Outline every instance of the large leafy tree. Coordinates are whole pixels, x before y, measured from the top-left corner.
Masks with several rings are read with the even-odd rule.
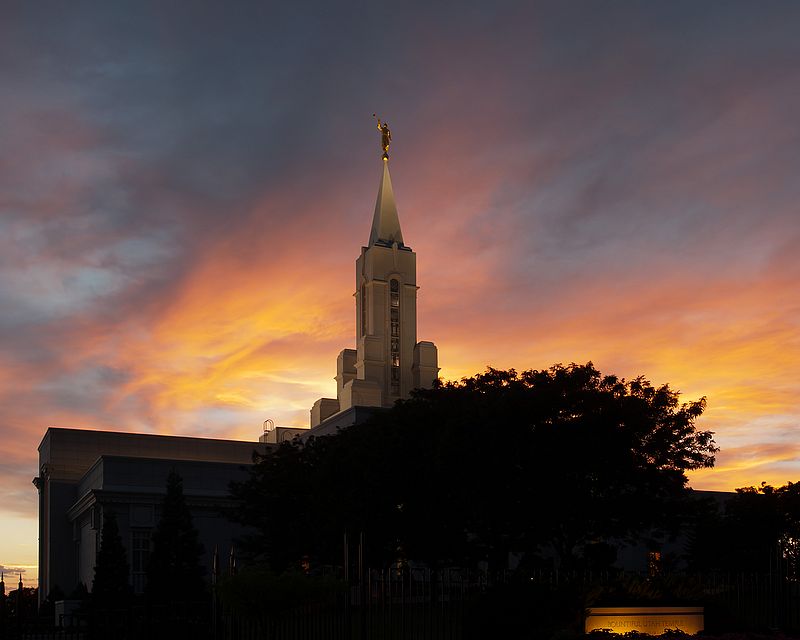
[[[777,488],[763,482],[759,487],[752,486],[740,488],[722,504],[711,505],[697,519],[689,555],[691,565],[698,570],[716,570],[781,575],[800,580],[800,483],[790,482]]]
[[[167,478],[166,493],[161,511],[161,516],[153,536],[153,548],[148,569],[146,592],[151,600],[158,603],[181,602],[191,602],[201,600],[205,592],[202,567],[200,561],[203,549],[183,492],[182,477],[173,470]]]
[[[109,509],[104,509],[100,546],[97,556],[97,562],[94,568],[94,577],[92,587],[92,600],[95,605],[105,608],[124,607],[131,593],[129,578],[129,568],[126,552],[121,539],[115,512]]]
[[[705,407],[704,399],[684,404],[668,385],[655,387],[641,377],[628,381],[600,374],[591,363],[520,372],[489,369],[483,374],[420,391],[369,421],[332,436],[284,445],[258,459],[248,480],[232,487],[240,506],[235,517],[254,531],[246,545],[281,570],[305,555],[319,562],[340,562],[342,532],[365,533],[368,563],[386,563],[403,556],[435,566],[468,563],[480,558],[503,562],[509,550],[533,552],[547,546],[565,566],[580,560],[586,548],[602,540],[639,539],[678,526],[686,493],[686,470],[712,465],[716,449],[710,432],[696,430],[695,422]]]

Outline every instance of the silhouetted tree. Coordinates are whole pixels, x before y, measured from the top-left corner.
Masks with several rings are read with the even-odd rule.
[[[520,373],[488,369],[486,373],[413,393],[410,399],[336,435],[283,445],[257,459],[249,479],[231,488],[240,505],[234,517],[254,530],[244,547],[266,559],[279,571],[308,556],[316,563],[341,562],[342,532],[365,533],[367,563],[388,563],[408,558],[436,566],[470,563],[480,559],[503,565],[510,550],[534,553],[544,547],[554,551],[564,566],[581,561],[587,546],[594,556],[599,543],[666,535],[683,521],[687,470],[713,465],[715,449],[711,432],[695,430],[695,421],[704,410],[705,400],[680,404],[678,394],[666,385],[655,387],[641,377],[628,381],[600,374],[590,363]]]
[[[36,615],[37,611],[38,593],[38,588],[23,587],[21,589],[17,588],[8,592],[5,599],[5,614],[8,619],[14,619],[17,624],[32,620]]]
[[[717,509],[709,508],[698,518],[692,537],[689,553],[690,566],[699,570],[714,570],[785,575],[795,579],[800,577],[800,483],[790,483],[776,488],[763,482],[759,487],[750,486],[737,489],[735,494]]]
[[[162,505],[161,516],[153,536],[153,548],[148,567],[146,593],[151,600],[158,603],[190,602],[200,600],[206,592],[200,560],[203,550],[183,493],[182,478],[173,469],[167,479],[166,494]]]
[[[126,551],[120,536],[115,512],[104,507],[100,546],[97,556],[92,587],[92,600],[93,604],[102,608],[112,608],[124,606],[130,596],[131,590],[129,583],[129,566],[127,560]]]

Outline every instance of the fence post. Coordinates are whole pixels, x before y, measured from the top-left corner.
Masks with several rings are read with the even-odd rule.
[[[358,556],[358,576],[359,588],[360,620],[360,636],[361,640],[367,640],[367,614],[366,607],[367,605],[364,581],[364,533],[362,530],[359,535]]]

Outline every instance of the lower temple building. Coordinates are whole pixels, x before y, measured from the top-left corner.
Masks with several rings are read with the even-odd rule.
[[[214,548],[224,557],[230,550],[232,542],[243,530],[222,515],[222,508],[229,505],[228,488],[230,482],[243,479],[256,451],[263,452],[268,443],[57,428],[47,429],[39,448],[39,475],[33,480],[39,492],[39,596],[41,602],[56,585],[67,594],[80,583],[91,589],[104,512],[111,509],[115,512],[131,570],[131,583],[137,593],[143,592],[152,534],[159,519],[168,475],[173,470],[183,478],[183,490],[204,550],[204,562],[209,576]]]

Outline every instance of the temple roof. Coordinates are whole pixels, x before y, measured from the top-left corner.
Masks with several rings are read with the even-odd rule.
[[[388,167],[388,161],[383,161],[383,174],[378,193],[372,225],[368,246],[379,244],[391,245],[396,242],[403,247],[403,240]]]

